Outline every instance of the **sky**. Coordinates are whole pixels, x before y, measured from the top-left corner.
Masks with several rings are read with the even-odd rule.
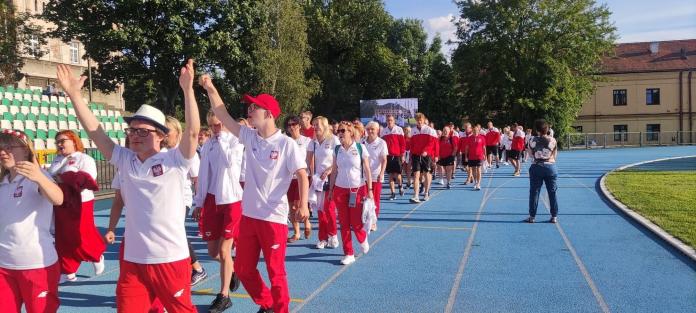
[[[696,39],[696,0],[598,0],[598,3],[607,5],[612,13],[611,19],[615,24],[619,38],[618,43],[672,40],[683,39]],[[431,39],[439,32],[445,42],[449,39],[456,39],[454,32],[456,28],[451,21],[454,17],[459,15],[459,11],[453,0],[384,0],[388,13],[397,18],[415,18],[423,20],[423,25]],[[443,53],[450,55],[451,46],[443,46]]]

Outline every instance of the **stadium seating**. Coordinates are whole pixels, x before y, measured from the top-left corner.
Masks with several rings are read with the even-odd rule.
[[[40,90],[21,89],[10,86],[0,86],[0,129],[14,129],[23,131],[34,141],[35,150],[55,150],[55,136],[58,131],[68,129],[77,132],[85,148],[95,148],[93,144],[77,119],[73,105],[68,98],[42,95]],[[121,111],[106,107],[102,104],[90,103],[89,108],[96,116],[103,128],[113,141],[121,144],[125,144],[125,134],[123,130],[128,126],[123,119]]]

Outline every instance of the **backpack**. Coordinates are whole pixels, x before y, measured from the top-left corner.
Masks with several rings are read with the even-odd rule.
[[[359,154],[361,169],[361,178],[364,178],[364,171],[363,164],[364,162],[362,156],[362,146],[360,143],[356,142],[356,146]],[[334,149],[334,156],[336,157],[338,154],[341,145],[336,145]]]

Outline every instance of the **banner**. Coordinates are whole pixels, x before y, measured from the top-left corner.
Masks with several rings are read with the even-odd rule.
[[[395,116],[396,124],[400,126],[411,125],[415,125],[415,115],[418,110],[418,98],[406,98],[404,99],[391,99],[361,100],[360,103],[360,115],[361,121],[365,124],[371,121],[375,121],[379,123],[383,126],[386,126],[386,119],[388,115]]]

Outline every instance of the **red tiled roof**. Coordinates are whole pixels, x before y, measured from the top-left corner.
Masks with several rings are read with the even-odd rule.
[[[652,54],[650,49],[652,42],[626,43],[616,45],[615,50],[615,55],[604,57],[602,64],[602,73],[650,72],[653,71],[675,71],[696,68],[696,39],[688,39],[690,40],[658,41],[658,53]]]

